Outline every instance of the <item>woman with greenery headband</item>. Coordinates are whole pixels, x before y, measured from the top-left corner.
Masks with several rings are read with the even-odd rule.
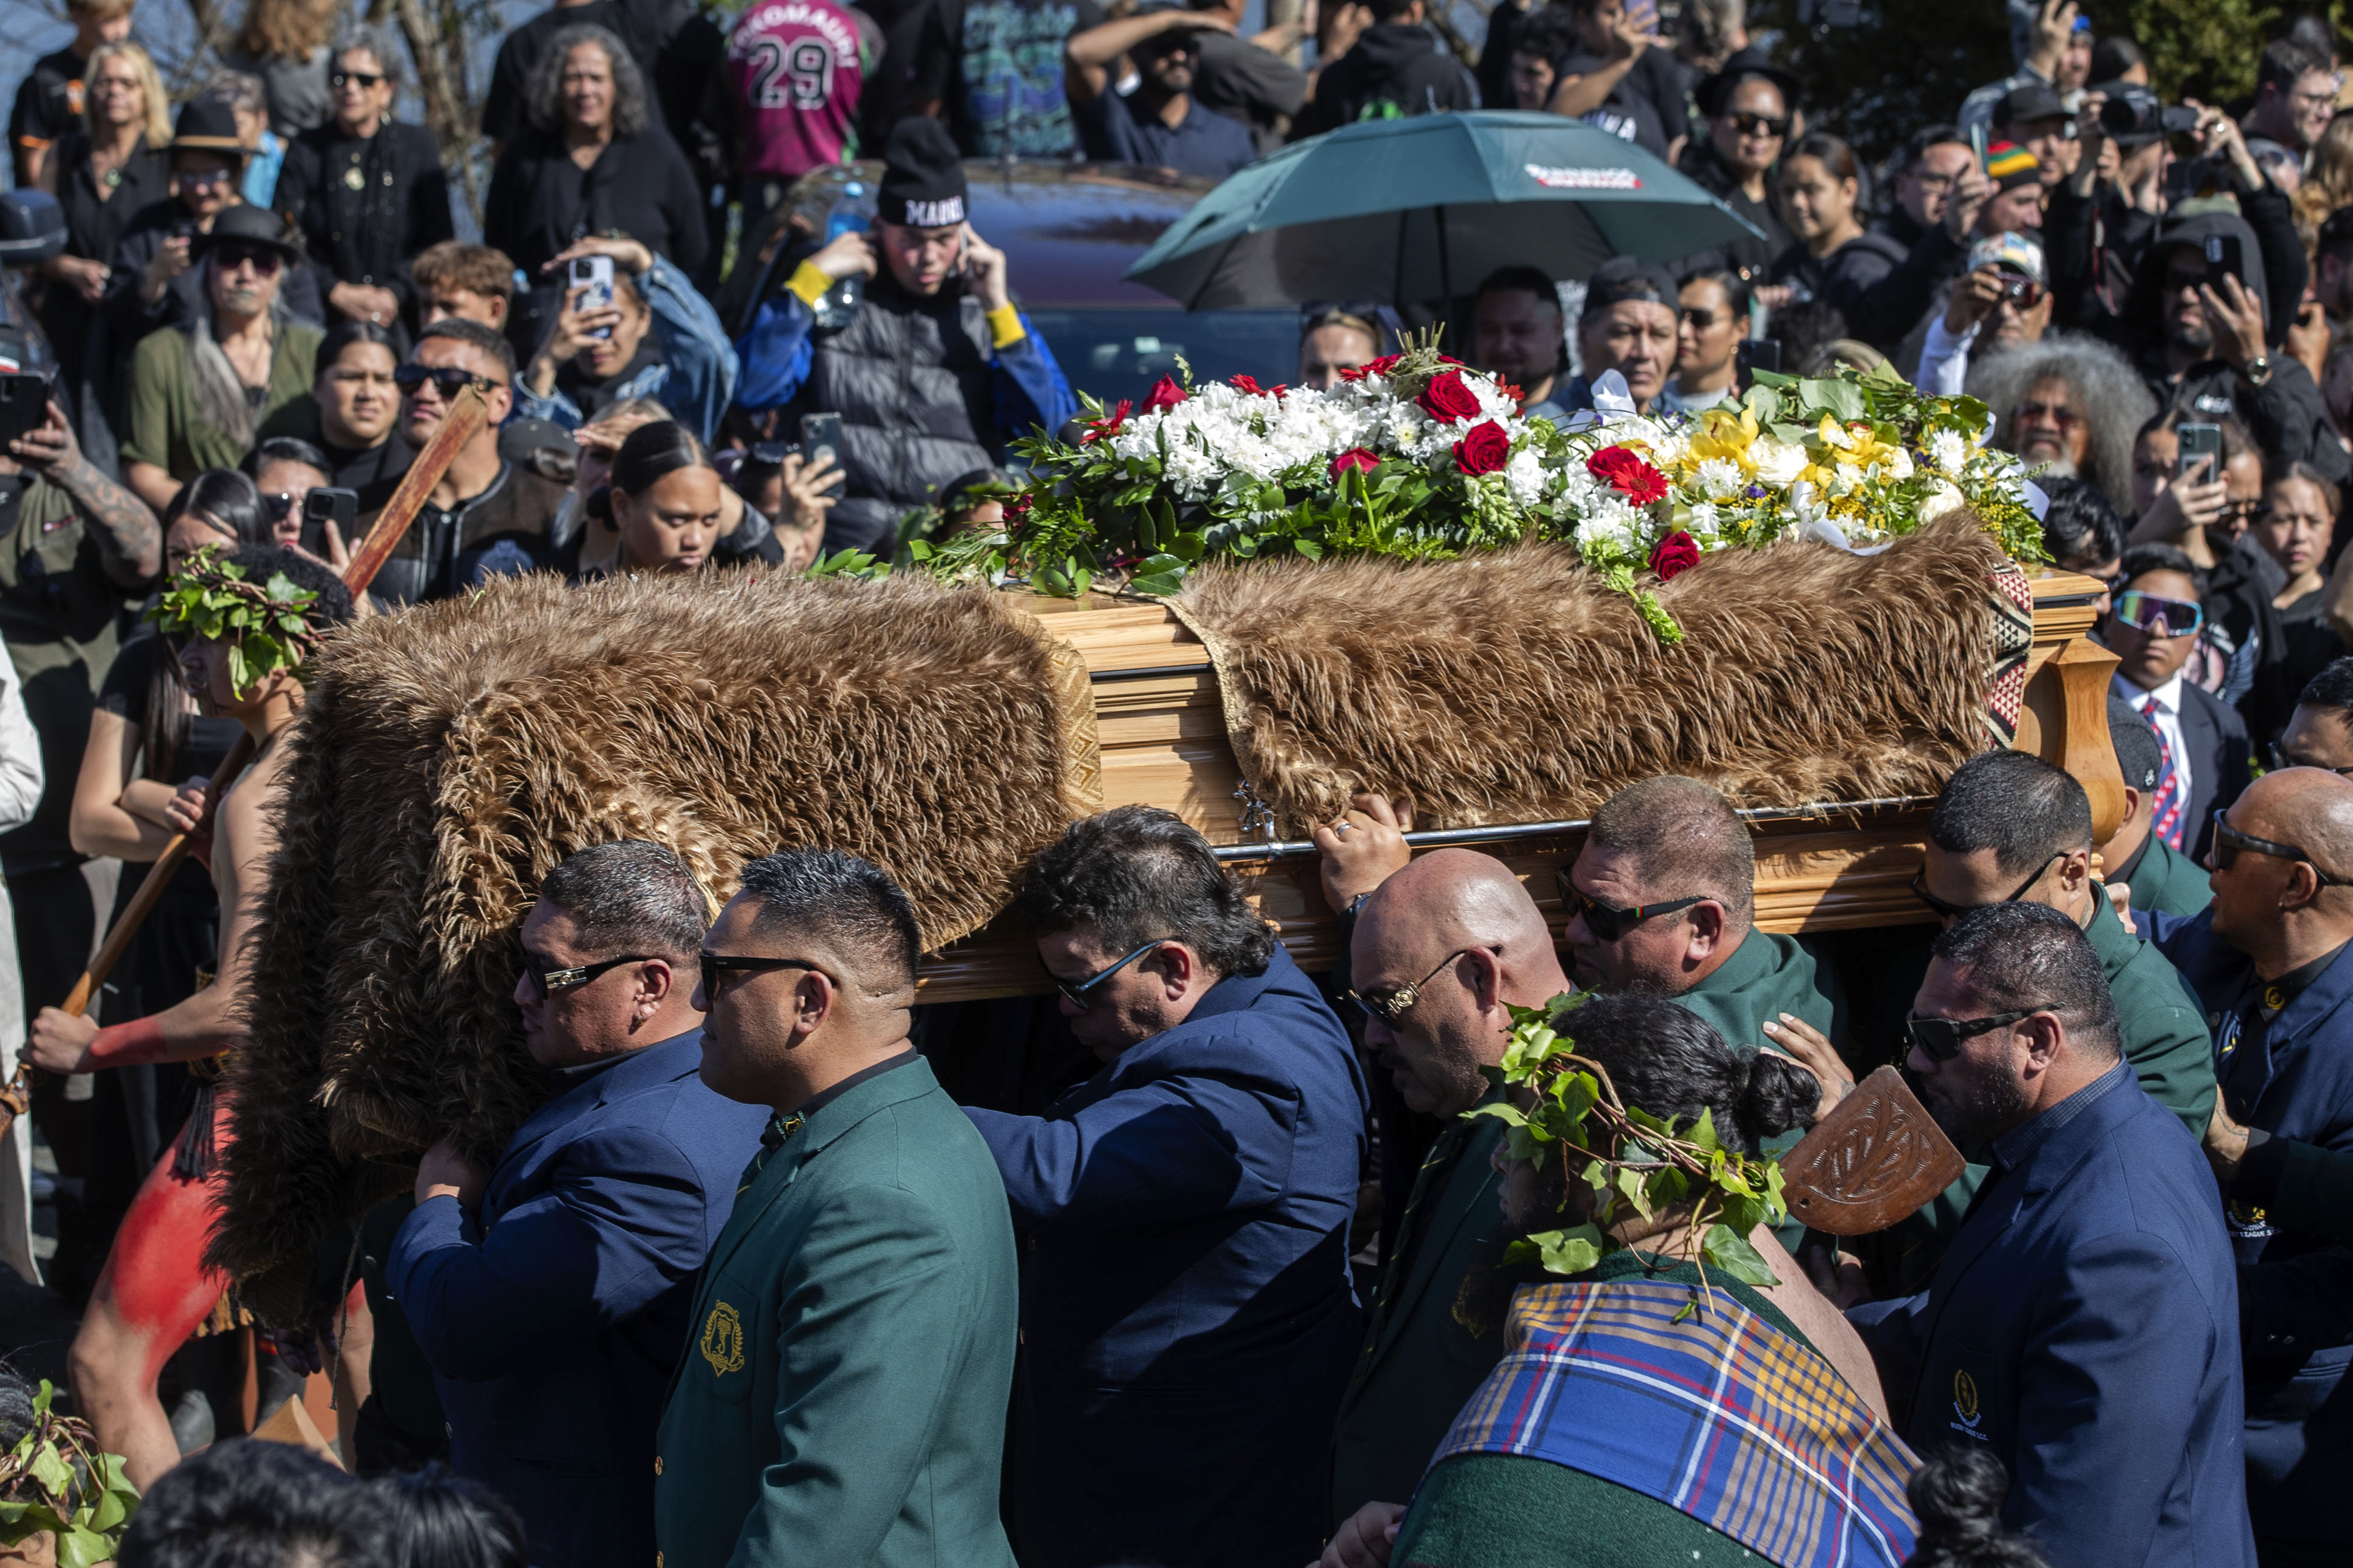
[[[1882,1394],[1866,1350],[1769,1235],[1779,1210],[1778,1172],[1756,1158],[1761,1142],[1809,1121],[1820,1091],[1810,1073],[1771,1052],[1745,1059],[1698,1016],[1661,997],[1588,995],[1556,1016],[1523,1010],[1502,1070],[1514,1095],[1471,1114],[1500,1114],[1512,1130],[1497,1152],[1507,1229],[1519,1237],[1483,1290],[1475,1274],[1456,1310],[1501,1321],[1505,1355],[1440,1445],[1409,1507],[1375,1502],[1344,1523],[1323,1561],[1335,1568],[1390,1563],[1483,1568],[1542,1562],[1555,1568],[1662,1568],[1736,1562],[1894,1567],[1910,1554],[1917,1530],[1904,1489],[1916,1461],[1880,1415]]]
[[[199,822],[176,797],[167,809],[176,826],[209,835],[211,865],[221,912],[216,973],[210,984],[160,1013],[105,1027],[52,1007],[33,1023],[27,1055],[36,1066],[59,1072],[214,1058],[236,1047],[245,1037],[243,1005],[255,909],[277,830],[265,807],[287,763],[282,739],[302,706],[301,666],[324,632],[352,617],[352,597],[331,570],[282,546],[240,545],[233,551],[204,550],[174,573],[150,616],[163,633],[185,639],[179,662],[203,710],[237,721],[258,745],[252,764],[219,798],[211,823]],[[71,1366],[79,1405],[105,1449],[123,1455],[129,1477],[143,1490],[180,1456],[155,1387],[161,1366],[222,1301],[227,1280],[201,1268],[201,1251],[216,1215],[217,1151],[229,1133],[226,1105],[216,1093],[191,1110],[189,1132],[162,1156],[131,1204],[71,1349]]]

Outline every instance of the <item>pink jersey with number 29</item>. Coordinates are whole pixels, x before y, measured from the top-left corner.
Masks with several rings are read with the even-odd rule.
[[[857,154],[856,118],[866,71],[881,52],[879,28],[863,11],[828,0],[770,0],[749,7],[729,35],[728,66],[737,104],[744,177],[791,181],[815,168],[849,160]]]

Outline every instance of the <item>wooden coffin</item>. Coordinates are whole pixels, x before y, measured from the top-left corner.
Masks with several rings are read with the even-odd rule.
[[[1143,802],[1168,808],[1199,829],[1242,879],[1302,968],[1326,971],[1340,958],[1339,925],[1322,896],[1314,845],[1243,834],[1240,773],[1229,743],[1215,674],[1204,645],[1165,607],[1092,595],[1075,600],[1029,596],[1023,605],[1084,660],[1093,698],[1105,805]],[[1914,798],[1747,812],[1757,840],[1757,922],[1767,931],[1794,933],[1924,923],[1933,918],[1907,889],[1920,860],[1930,800]],[[2106,729],[2105,695],[2116,658],[2088,638],[2103,584],[2073,574],[2051,573],[2034,581],[2034,640],[2016,744],[2070,770],[2090,794],[2096,834],[2104,840],[2123,818],[2123,788]],[[1029,935],[1002,921],[927,959],[922,986],[924,1001],[970,1000],[1049,990]],[[1523,879],[1556,932],[1566,922],[1554,871],[1575,858],[1584,837],[1581,821],[1413,834],[1416,849],[1470,844],[1505,860]]]

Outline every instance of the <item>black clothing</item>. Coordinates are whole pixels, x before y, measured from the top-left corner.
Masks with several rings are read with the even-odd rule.
[[[94,175],[90,138],[79,130],[61,137],[51,153],[57,192],[68,226],[67,255],[111,262],[125,228],[142,210],[169,195],[167,154],[146,146],[143,137],[117,173],[117,183],[111,188],[101,186]],[[102,311],[68,286],[51,279],[43,288],[38,317],[63,371],[68,407],[76,413],[78,429],[87,429],[91,410],[79,405],[85,384],[91,387],[100,410],[116,407],[116,380],[132,343],[115,344],[101,329]]]
[[[396,428],[380,445],[368,448],[354,450],[332,446],[320,437],[317,444],[331,461],[334,486],[356,491],[355,530],[363,533],[393,494],[414,459],[415,452]],[[346,539],[346,544],[356,544],[356,539]]]
[[[200,974],[216,967],[218,906],[215,883],[206,868],[191,858],[179,866],[101,990],[99,1016],[108,1026],[150,1016],[183,1001],[198,988]],[[122,1069],[122,1093],[121,1127],[101,1127],[101,1133],[121,1132],[120,1159],[99,1163],[130,1184],[120,1198],[124,1205],[185,1119],[190,1082],[179,1063]],[[148,630],[123,644],[99,692],[98,707],[145,731],[151,688],[156,682],[181,684],[175,658],[167,640]],[[169,761],[168,778],[155,772],[152,754],[142,749],[140,775],[174,785],[193,776],[213,777],[242,731],[236,721],[192,715],[183,742]],[[148,865],[128,861],[119,882],[111,930],[140,889]]]
[[[1282,145],[1283,126],[1304,107],[1307,75],[1278,55],[1231,34],[1206,28],[1192,35],[1198,59],[1191,96],[1194,105],[1237,119],[1250,128],[1257,152],[1262,156]]]
[[[1482,104],[1499,108],[1515,107],[1515,100],[1511,79],[1511,58],[1535,14],[1535,5],[1525,7],[1514,0],[1502,0],[1490,14],[1474,78]]]
[[[451,596],[471,585],[473,565],[481,555],[503,542],[538,564],[550,563],[568,541],[555,537],[556,512],[567,488],[526,468],[503,462],[498,475],[483,491],[445,510],[428,500],[371,585],[371,593],[387,604],[404,605]]]
[[[702,267],[709,245],[693,173],[673,141],[656,126],[637,137],[615,139],[586,171],[573,163],[560,132],[524,130],[501,153],[485,205],[484,243],[502,251],[536,281],[542,266],[580,237],[617,230],[642,243],[689,274]]]
[[[780,428],[797,428],[798,416],[816,411],[838,411],[843,422],[842,463],[847,478],[845,495],[828,515],[822,546],[828,553],[849,546],[886,555],[898,521],[907,511],[932,500],[937,487],[1002,460],[996,444],[991,333],[979,299],[960,289],[920,299],[897,287],[885,270],[869,285],[864,306],[847,328],[813,330],[809,377],[786,406]]]
[[[1753,281],[1761,280],[1772,264],[1795,240],[1778,211],[1778,187],[1768,176],[1764,201],[1751,201],[1708,139],[1695,138],[1687,144],[1679,164],[1680,170],[1764,233],[1761,239],[1745,238],[1683,258],[1677,268],[1685,274],[1726,268]]]
[[[38,58],[19,88],[9,121],[8,134],[18,186],[32,185],[26,161],[27,153],[52,147],[80,125],[83,108],[83,79],[88,61],[68,47]]]
[[[195,223],[177,198],[154,203],[132,216],[110,262],[114,271],[101,307],[109,316],[116,353],[124,363],[140,339],[159,329],[189,323],[209,309],[203,289],[204,266],[192,264],[167,285],[158,303],[151,308],[139,298],[144,268],[168,237],[196,235]],[[283,269],[278,298],[294,320],[324,329],[327,324],[323,300],[311,269],[301,265]]]
[[[1305,136],[1366,119],[1392,119],[1425,113],[1473,110],[1481,106],[1476,83],[1426,26],[1385,22],[1367,27],[1346,55],[1323,69],[1317,83],[1315,100],[1301,114],[1294,134]]]
[[[657,96],[662,51],[692,10],[679,0],[588,0],[587,4],[547,9],[508,33],[500,45],[481,110],[481,135],[502,148],[530,127],[524,89],[529,77],[557,32],[578,26],[601,26],[619,37]]]
[[[1771,283],[1791,283],[1801,287],[1809,297],[1835,308],[1847,321],[1851,335],[1866,336],[1856,323],[1858,310],[1867,311],[1874,291],[1906,261],[1908,253],[1887,237],[1866,233],[1854,238],[1826,258],[1815,258],[1802,242],[1793,244],[1775,261],[1768,275]]]
[[[1669,143],[1680,132],[1680,87],[1669,52],[1660,47],[1647,48],[1614,85],[1602,105],[1580,117],[1584,121],[1637,144],[1663,160],[1668,154]],[[1558,77],[1582,77],[1609,67],[1613,61],[1579,50],[1556,63]]]
[[[2128,343],[2125,321],[2135,287],[2160,224],[2158,216],[2132,206],[2114,184],[2103,182],[2088,198],[2075,195],[2066,182],[2051,191],[2042,235],[2053,297],[2053,325],[2090,332],[2116,342]]]
[[[393,289],[406,310],[415,303],[408,265],[421,250],[454,237],[448,185],[434,136],[423,127],[387,122],[364,142],[348,136],[332,121],[299,135],[288,147],[272,203],[302,235],[322,298],[339,281]]]
[[[2178,405],[2197,410],[2201,418],[2233,417],[2246,429],[2263,453],[2267,473],[2278,474],[2300,460],[2341,487],[2353,479],[2353,459],[2337,442],[2309,371],[2299,362],[2279,352],[2268,356],[2272,373],[2263,387],[2253,387],[2226,362],[2211,358],[2193,365],[2176,382],[2169,374],[2162,344],[2145,352],[2139,362],[2146,384],[2162,407]]]
[[[2259,748],[2277,739],[2291,720],[2297,696],[2315,675],[2348,650],[2331,627],[2324,610],[2327,595],[2325,584],[2275,611],[2279,641],[2278,658],[2259,669],[2256,683],[2240,704],[2253,743]]]

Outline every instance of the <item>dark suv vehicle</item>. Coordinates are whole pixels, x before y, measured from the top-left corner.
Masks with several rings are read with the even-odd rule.
[[[1267,386],[1293,380],[1297,365],[1299,313],[1293,309],[1187,311],[1155,290],[1124,279],[1125,268],[1216,182],[1123,164],[971,161],[965,164],[972,229],[988,243],[1006,252],[1012,295],[1047,342],[1073,387],[1112,403],[1124,397],[1140,403],[1157,378],[1173,374],[1180,353],[1199,381],[1248,374]],[[882,172],[879,160],[812,171],[794,188],[780,214],[802,237],[794,250],[804,254],[824,232],[829,212],[853,180],[871,193]],[[756,258],[776,220],[773,216],[747,237],[747,251],[721,291],[720,308],[731,331],[741,332],[755,303],[751,295],[763,271],[772,290],[790,270],[786,266],[760,267]]]

